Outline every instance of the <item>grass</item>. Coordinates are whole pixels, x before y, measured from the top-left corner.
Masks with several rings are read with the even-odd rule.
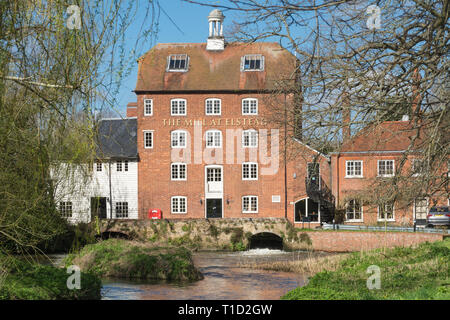
[[[345,259],[337,261],[337,265],[331,264],[331,269],[321,271],[314,275],[306,286],[295,289],[287,293],[282,299],[290,300],[305,299],[309,300],[362,299],[450,299],[450,239],[431,243],[423,243],[414,247],[400,247],[392,249],[380,249],[349,254]],[[380,269],[381,288],[369,290],[366,283],[371,274],[366,273],[370,265],[377,265]]]
[[[0,261],[0,279],[0,300],[73,300],[100,299],[101,285],[100,279],[93,275],[85,273],[81,273],[80,280],[81,288],[72,290],[67,288],[67,280],[70,274],[67,274],[65,269],[58,268],[26,261],[21,261],[10,257],[5,263],[6,260]]]
[[[148,244],[117,239],[110,239],[94,244],[85,246],[79,253],[69,255],[66,259],[65,264],[68,265],[74,264],[79,266],[81,270],[90,272],[101,277],[107,277],[137,279],[185,280],[197,280],[202,279],[202,275],[195,267],[192,260],[191,252],[183,247],[156,247]]]
[[[279,261],[260,263],[255,262],[242,264],[241,267],[274,271],[289,272],[299,273],[311,276],[317,273],[324,271],[335,271],[340,266],[340,262],[347,258],[348,258],[349,254],[339,254],[337,255],[333,255],[321,257],[310,255],[304,259],[300,260],[290,261]]]

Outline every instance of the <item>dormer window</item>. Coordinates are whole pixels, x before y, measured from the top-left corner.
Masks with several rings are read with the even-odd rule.
[[[241,58],[241,71],[263,71],[264,69],[264,56],[260,54],[254,54],[250,55],[246,55]]]
[[[166,71],[173,72],[186,72],[188,69],[189,62],[189,58],[187,54],[174,54],[167,57],[167,66]]]

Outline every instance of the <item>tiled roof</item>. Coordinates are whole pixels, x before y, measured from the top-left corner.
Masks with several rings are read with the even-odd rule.
[[[135,91],[163,91],[167,92],[174,91],[218,91],[255,90],[274,90],[276,81],[296,78],[294,72],[296,64],[296,58],[289,52],[276,43],[257,42],[252,44],[236,43],[226,44],[224,51],[207,51],[205,43],[189,43],[159,44],[154,47],[138,60],[139,64],[137,82]],[[264,71],[249,71],[241,72],[240,68],[242,56],[247,54],[263,54],[265,62]],[[166,72],[167,57],[172,54],[187,54],[189,58],[189,68],[187,72]]]
[[[137,118],[132,118],[130,119],[106,119],[100,120],[98,130],[98,144],[97,155],[100,159],[115,158],[137,158],[138,153],[137,150]]]
[[[413,139],[417,135],[417,130],[410,121],[386,121],[376,125],[372,125],[365,128],[360,131],[348,141],[343,143],[339,151],[343,152],[393,151],[403,151],[408,149]],[[414,142],[414,147],[412,150],[417,149],[422,143],[421,134],[423,137],[423,129],[422,132]]]

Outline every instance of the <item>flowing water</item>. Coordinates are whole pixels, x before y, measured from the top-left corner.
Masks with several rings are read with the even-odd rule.
[[[107,279],[103,280],[102,299],[120,300],[131,299],[141,300],[150,299],[155,300],[159,299],[166,300],[200,300],[204,299],[223,300],[241,299],[258,300],[278,299],[290,290],[303,285],[307,280],[306,276],[293,273],[260,270],[238,267],[242,264],[288,260],[299,260],[307,258],[310,254],[305,252],[287,252],[276,250],[257,249],[249,251],[228,253],[218,252],[201,252],[193,254],[194,262],[204,276],[203,280],[189,283],[185,282],[172,283],[157,281],[143,282]],[[324,253],[314,253],[314,255],[324,255]]]

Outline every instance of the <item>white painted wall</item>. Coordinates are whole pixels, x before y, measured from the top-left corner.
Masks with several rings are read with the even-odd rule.
[[[55,200],[58,207],[60,201],[68,201],[72,202],[72,218],[68,218],[69,223],[90,222],[91,216],[91,197],[107,197],[107,218],[111,218],[111,213],[110,204],[109,163],[106,162],[102,164],[102,171],[96,171],[96,164],[94,164],[94,170],[90,172],[87,165],[72,165],[65,163],[55,166],[52,170],[52,178],[55,184]],[[138,181],[138,165],[137,161],[128,161],[128,171],[117,171],[117,165],[116,161],[111,161],[111,182],[112,204],[113,208],[112,213],[112,219],[116,218],[115,205],[116,202],[128,202],[128,219],[138,219],[138,195],[137,191]]]

